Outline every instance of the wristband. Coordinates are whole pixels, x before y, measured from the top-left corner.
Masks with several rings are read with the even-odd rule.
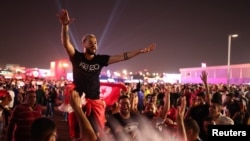
[[[128,60],[129,59],[126,51],[123,55],[124,56],[124,60]]]

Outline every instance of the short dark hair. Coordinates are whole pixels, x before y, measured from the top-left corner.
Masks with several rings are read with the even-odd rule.
[[[204,100],[205,98],[205,93],[204,92],[200,92],[196,95],[203,98]]]
[[[31,127],[30,133],[31,135],[31,141],[42,141],[46,138],[52,135],[53,131],[57,130],[56,129],[56,125],[55,122],[48,118],[44,117],[41,117],[36,119],[32,122]]]
[[[233,97],[234,95],[234,93],[232,92],[228,92],[230,93],[226,94],[226,96]]]
[[[28,90],[26,94],[28,94],[26,95],[32,94],[37,92],[34,90]]]
[[[122,95],[119,97],[119,101],[122,99],[130,99],[128,95]]]
[[[217,93],[214,93],[211,99],[212,104],[213,103],[217,103],[221,105],[222,103],[222,96],[219,92],[215,92]]]
[[[184,120],[185,130],[189,130],[192,129],[194,133],[195,133],[199,134],[200,132],[200,128],[197,122],[196,120],[195,122],[195,120],[191,118],[188,118]]]

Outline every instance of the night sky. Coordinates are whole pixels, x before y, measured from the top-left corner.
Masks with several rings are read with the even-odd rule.
[[[227,63],[228,36],[235,33],[239,34],[239,37],[232,39],[231,54],[231,64],[242,64],[250,62],[250,2],[246,0],[148,0],[1,0],[0,5],[0,62],[1,68],[7,64],[18,64],[27,67],[49,68],[50,61],[61,59],[67,59],[67,55],[61,44],[60,36],[61,26],[56,15],[62,8],[67,8],[71,17],[76,19],[70,26],[71,36],[71,40],[78,49],[82,52],[81,39],[84,34],[91,33],[96,34],[98,41],[98,54],[104,54],[115,55],[123,52],[145,47],[153,42],[157,42],[157,48],[152,52],[138,56],[130,60],[105,67],[104,70],[120,71],[124,69],[135,72],[146,69],[151,72],[156,72],[179,73],[179,68],[200,67],[202,62],[207,63],[207,66],[226,65]]]

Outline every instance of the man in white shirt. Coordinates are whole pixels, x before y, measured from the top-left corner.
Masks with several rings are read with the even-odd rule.
[[[13,109],[14,108],[14,104],[15,92],[13,90],[12,86],[7,86],[7,91],[8,91],[10,95],[12,100],[10,102],[7,106],[9,107],[7,108]]]
[[[8,125],[8,123],[11,112],[13,110],[15,94],[11,85],[6,85],[6,89],[9,94],[11,98],[11,101],[5,106],[5,110],[3,111],[4,117],[4,123],[5,121],[4,126],[7,127]]]
[[[7,89],[6,91],[1,83],[0,86],[0,138],[1,140],[2,132],[4,123],[3,114],[4,109],[5,111],[5,107],[9,102],[10,100],[11,102],[11,99],[9,95]]]

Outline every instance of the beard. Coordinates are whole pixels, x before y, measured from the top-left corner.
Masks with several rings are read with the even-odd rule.
[[[86,53],[90,55],[95,55],[96,53],[96,52],[90,49],[86,49]]]
[[[149,119],[153,119],[155,115],[153,112],[145,112],[144,115]]]

